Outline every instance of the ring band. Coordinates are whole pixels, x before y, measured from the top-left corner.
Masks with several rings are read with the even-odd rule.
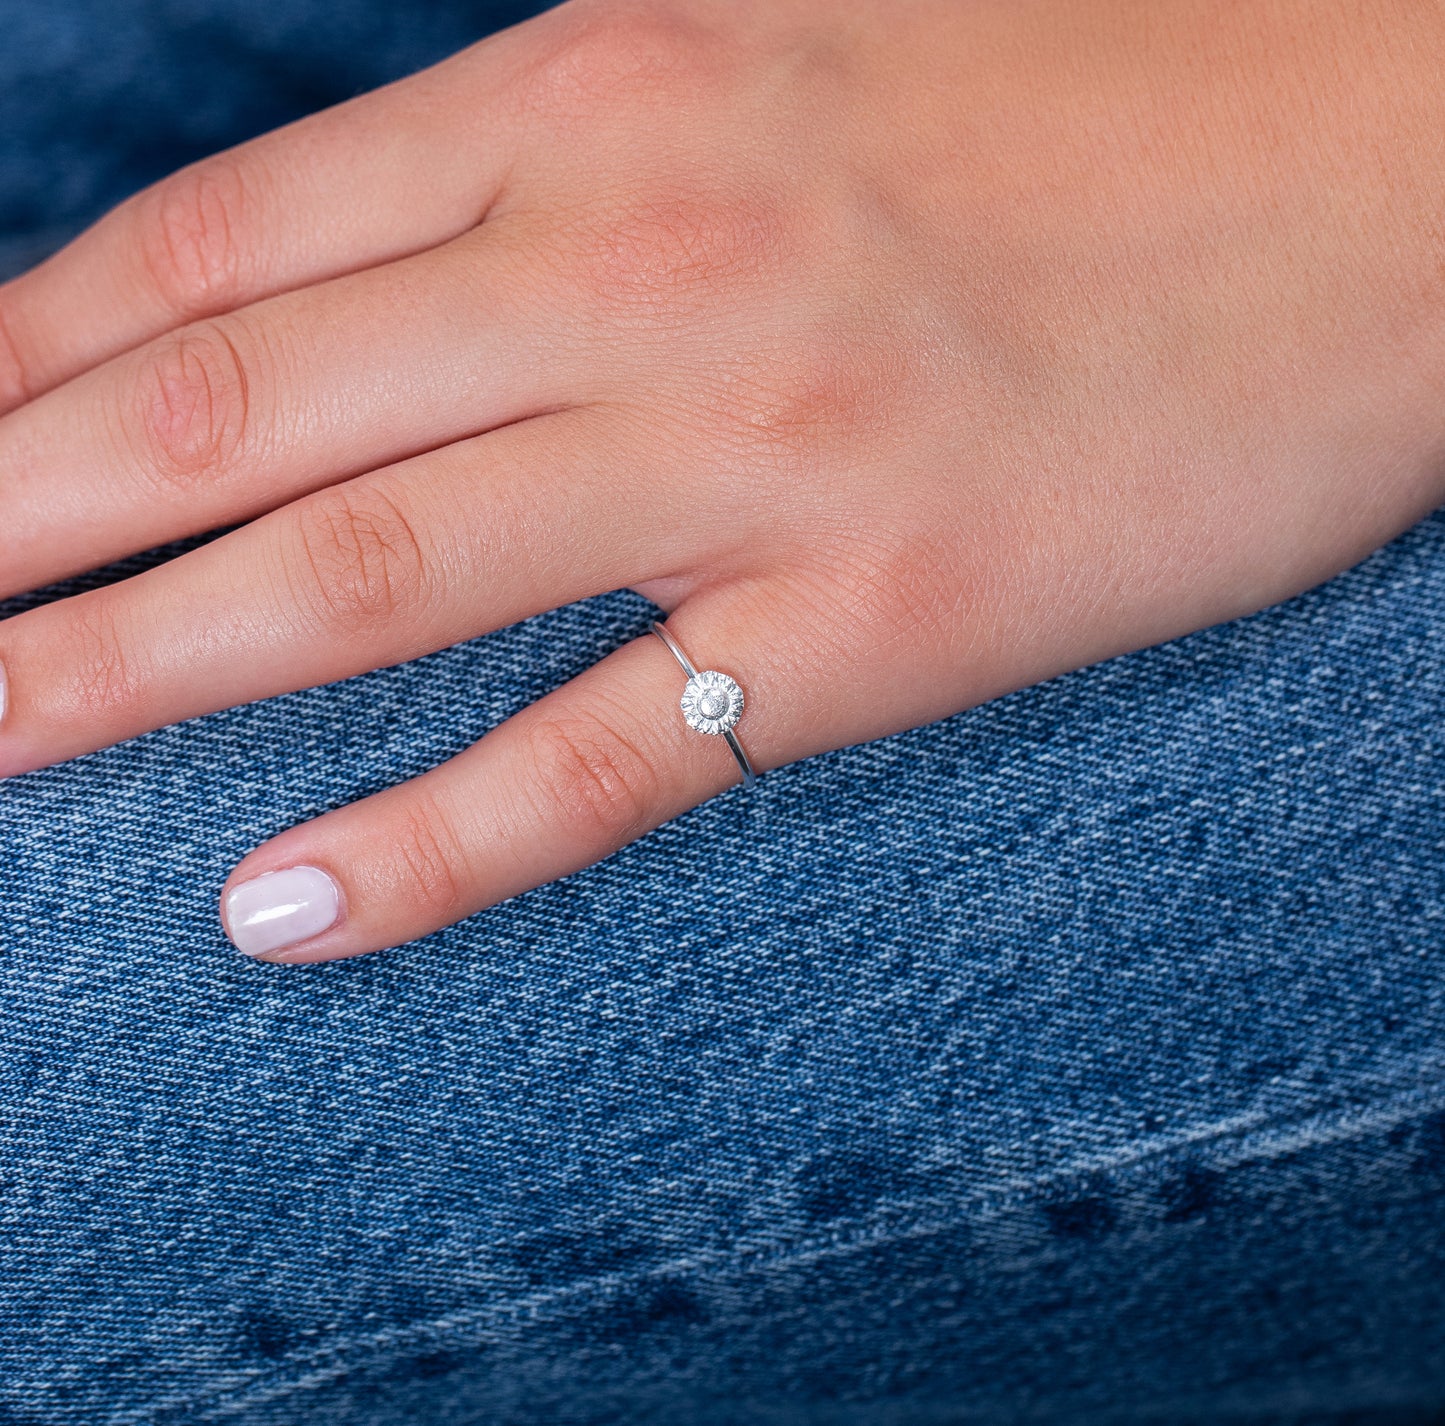
[[[674,639],[661,623],[652,620],[650,628],[668,648],[689,678],[680,703],[687,725],[700,732],[725,737],[742,771],[744,787],[751,787],[756,780],[756,774],[740,742],[732,730],[744,708],[743,690],[731,677],[715,670],[698,671]]]

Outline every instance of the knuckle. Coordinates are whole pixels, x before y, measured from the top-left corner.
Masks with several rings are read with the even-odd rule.
[[[420,796],[406,807],[394,832],[397,857],[394,864],[401,880],[403,895],[430,920],[445,923],[460,916],[464,909],[468,881],[467,862],[462,843],[449,819],[433,797]]]
[[[141,265],[166,308],[184,319],[208,315],[234,306],[243,282],[243,247],[240,240],[249,198],[241,165],[231,157],[219,156],[175,173],[151,189],[137,207]]]
[[[574,252],[568,254],[586,301],[612,313],[642,309],[671,319],[700,302],[711,303],[731,285],[743,283],[777,264],[786,238],[781,210],[765,197],[661,190],[629,204],[625,210],[590,224],[576,236]]]
[[[0,411],[7,410],[29,400],[37,388],[29,373],[29,365],[15,332],[15,324],[7,310],[9,304],[4,288],[0,288]]]
[[[741,354],[725,366],[707,399],[713,428],[724,449],[720,453],[734,468],[757,479],[755,498],[763,515],[778,496],[778,481],[828,477],[841,467],[870,461],[871,453],[893,439],[916,402],[906,358],[892,345],[842,323],[813,331],[780,350],[760,350]]]
[[[849,533],[839,536],[831,552],[827,607],[819,616],[835,621],[838,633],[860,658],[875,659],[880,651],[894,645],[942,647],[955,637],[961,609],[977,583],[969,575],[954,543],[941,534],[948,525],[870,523],[864,519]]]
[[[248,439],[252,394],[257,382],[249,360],[242,356],[237,322],[209,322],[197,324],[153,343],[141,357],[134,410],[121,420],[124,428],[136,430],[135,452],[143,467],[168,483],[191,484],[197,477],[218,475],[236,466]]]
[[[636,94],[646,95],[651,103],[662,103],[671,87],[681,85],[697,67],[701,52],[697,33],[677,8],[654,0],[584,0],[559,11],[527,74],[524,90],[528,106],[557,116],[574,116],[580,121],[596,115],[597,109]]]
[[[309,572],[306,595],[315,621],[324,632],[348,638],[366,638],[402,614],[416,615],[431,598],[431,578],[425,553],[414,524],[399,501],[374,486],[364,493],[337,487],[318,494],[298,506],[297,541],[303,567]]]
[[[791,460],[845,443],[871,421],[886,387],[876,379],[878,373],[859,361],[856,349],[849,350],[842,340],[814,344],[791,359],[775,359],[768,370],[744,371],[733,391],[737,404],[734,415],[765,449]]]
[[[658,805],[659,781],[656,773],[639,748],[609,723],[588,713],[542,717],[531,726],[529,754],[538,793],[546,801],[541,812],[590,844],[609,849],[645,831],[651,810]]]

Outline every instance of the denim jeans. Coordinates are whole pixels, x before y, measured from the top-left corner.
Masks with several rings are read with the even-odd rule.
[[[303,969],[257,964],[228,948],[215,896],[233,862],[268,834],[426,769],[646,628],[654,608],[626,590],[581,602],[402,666],[187,722],[0,787],[0,1424],[16,1426],[932,1426],[936,1423],[1413,1423],[1445,1420],[1445,513],[1321,588],[1252,617],[1077,672],[923,728],[796,763],[691,811],[607,860],[400,950]],[[506,18],[489,5],[154,0],[125,10],[91,0],[0,0],[0,260],[14,272],[139,184],[199,154],[422,65]],[[0,606],[0,615],[134,571],[174,548]]]

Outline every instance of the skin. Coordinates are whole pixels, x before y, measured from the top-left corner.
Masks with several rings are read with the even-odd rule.
[[[0,597],[210,527],[239,528],[154,570],[0,622],[8,696],[0,733],[0,776],[18,775],[181,719],[399,662],[598,592],[629,586],[657,603],[699,667],[723,667],[748,694],[738,731],[758,769],[910,728],[1059,673],[1269,606],[1345,569],[1445,500],[1445,6],[1421,0],[574,0],[421,73],[187,168],[128,201],[37,269],[0,288]],[[340,923],[272,960],[313,962],[395,946],[593,862],[739,780],[726,742],[689,731],[678,709],[681,671],[650,633],[629,643],[428,774],[284,832],[246,857],[223,889],[294,864],[324,868],[342,889]]]

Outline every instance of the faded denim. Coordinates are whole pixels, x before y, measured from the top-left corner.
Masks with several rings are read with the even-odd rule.
[[[653,606],[625,591],[582,602],[399,668],[217,714],[0,786],[0,1424],[18,1426],[931,1426],[947,1423],[1424,1423],[1445,1417],[1445,517],[1437,514],[1327,586],[1259,615],[1084,670],[915,731],[804,761],[716,798],[603,863],[395,952],[299,970],[246,961],[223,940],[214,899],[233,862],[270,833],[432,766],[631,637],[645,636]],[[136,4],[126,20],[96,0],[0,0],[0,253],[17,270],[131,188],[189,157],[417,66],[485,31],[490,6]]]

